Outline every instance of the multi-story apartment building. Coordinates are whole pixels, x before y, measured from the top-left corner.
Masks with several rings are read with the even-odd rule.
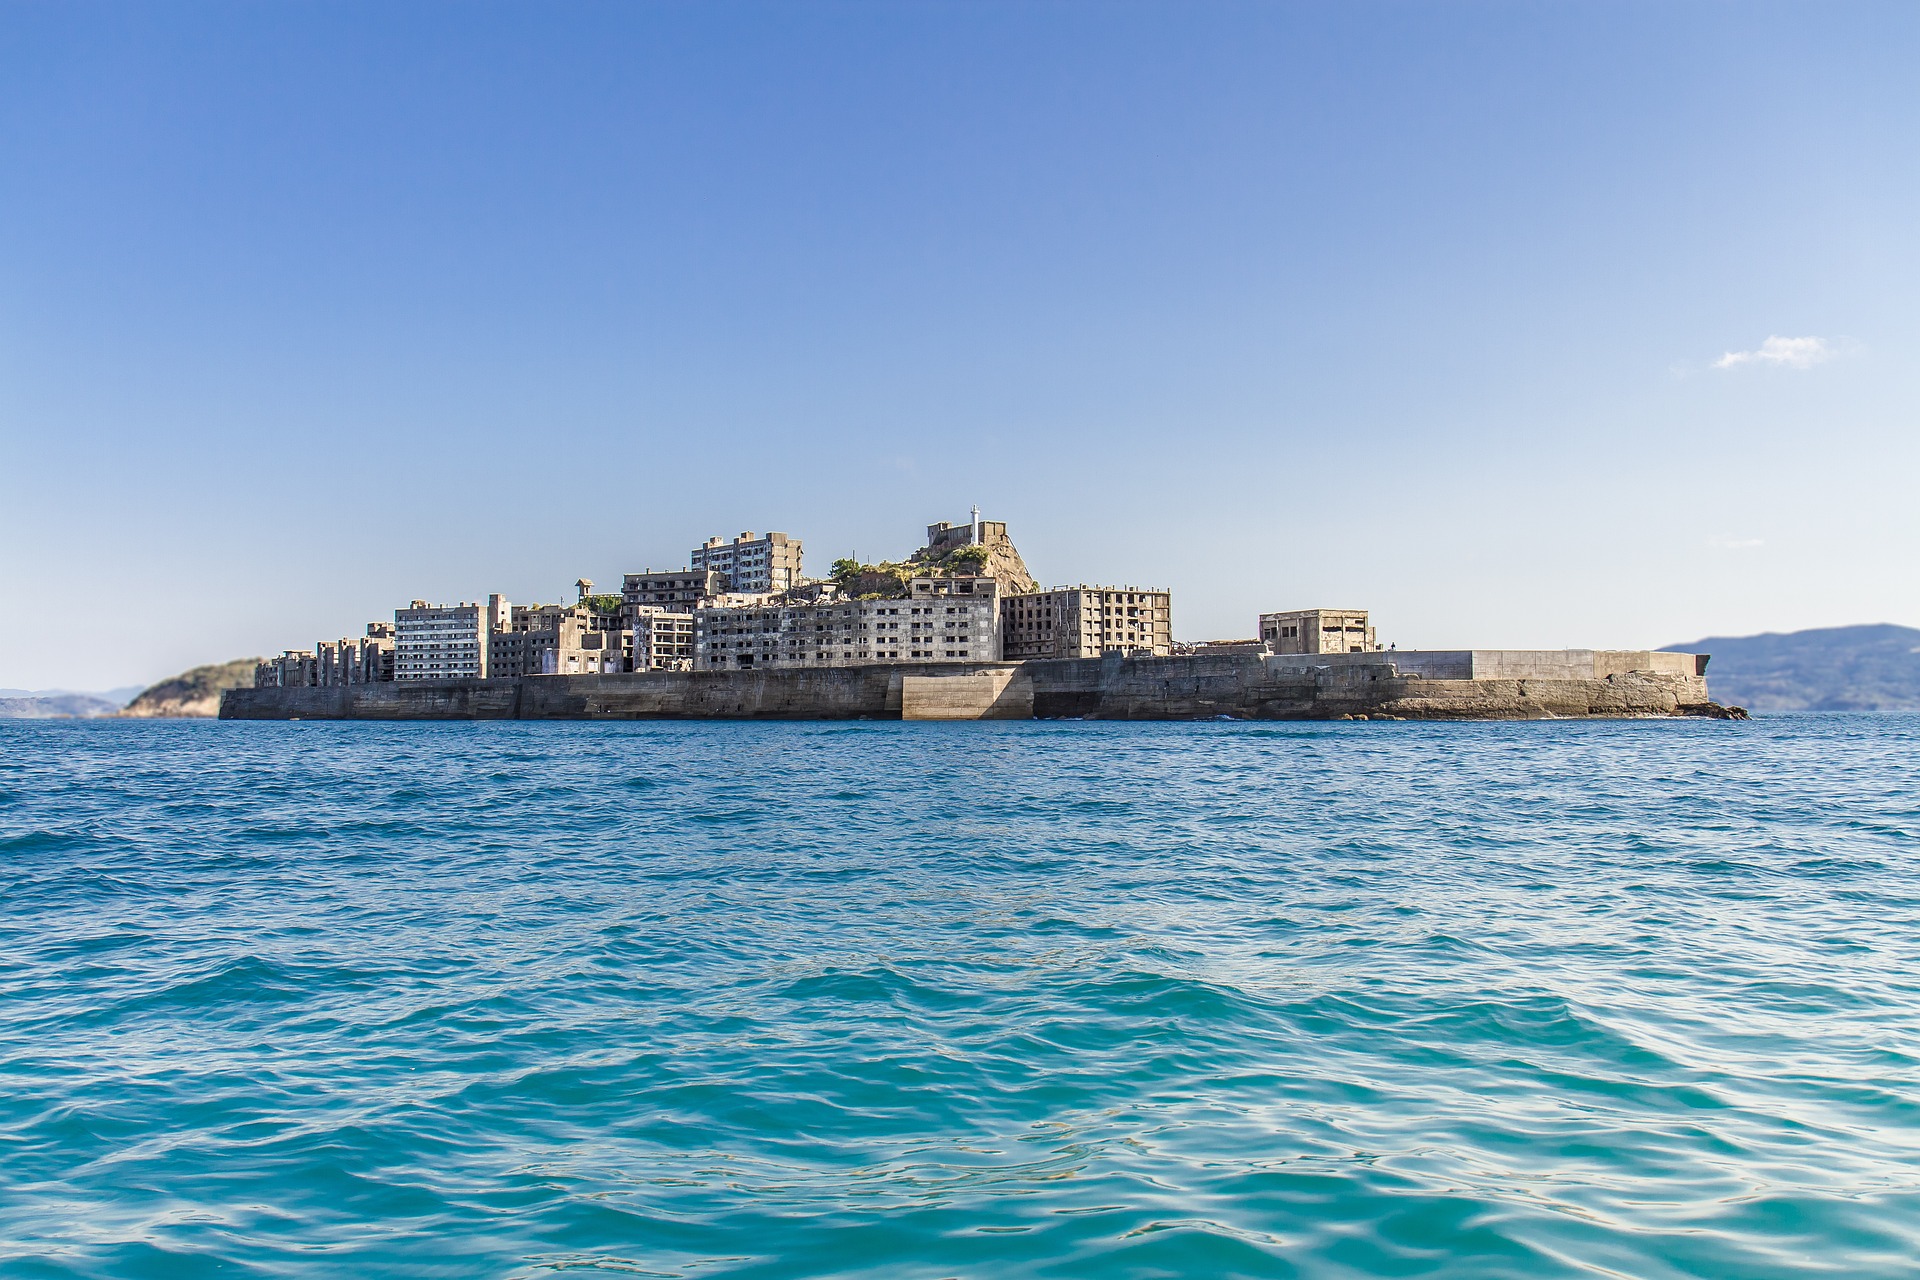
[[[1172,652],[1170,591],[1110,586],[1076,586],[1003,597],[1001,602],[1003,653],[1006,660],[1096,657],[1112,652],[1143,653],[1165,657]]]
[[[727,576],[717,569],[681,570],[656,573],[650,569],[644,572],[624,574],[622,593],[623,611],[630,616],[643,609],[662,609],[678,613],[689,613],[728,591]]]
[[[415,599],[408,608],[395,610],[395,680],[487,677],[490,673],[489,641],[492,634],[508,628],[511,608],[500,595],[492,595],[487,604],[434,605]]]
[[[634,671],[687,671],[693,669],[695,649],[695,615],[691,612],[675,612],[663,610],[641,610],[627,619],[630,630],[630,669]]]
[[[690,553],[690,568],[694,571],[710,570],[726,575],[729,591],[745,593],[784,592],[799,584],[802,579],[802,542],[777,531],[758,538],[750,531],[741,533],[731,544],[716,535]]]
[[[865,600],[827,597],[811,604],[703,608],[695,612],[694,643],[696,670],[769,669],[891,663],[991,662],[1000,660],[999,584],[991,577],[917,577],[910,580],[906,598]]]
[[[1259,636],[1270,652],[1277,654],[1310,654],[1378,651],[1379,647],[1366,610],[1350,609],[1308,609],[1259,614]]]

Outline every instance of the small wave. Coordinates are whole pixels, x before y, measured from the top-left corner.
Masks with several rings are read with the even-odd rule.
[[[0,836],[0,855],[68,852],[90,847],[94,844],[93,838],[69,832],[42,830],[31,830],[11,836]]]
[[[579,1268],[689,1275],[1424,1275],[1449,1278],[1658,1275],[1902,1274],[1920,1236],[1919,995],[1910,965],[1920,917],[1912,718],[1778,717],[1739,745],[1692,725],[1424,725],[1379,735],[1322,725],[981,724],[962,755],[910,725],[331,725],[324,752],[284,752],[254,731],[65,734],[60,750],[10,737],[0,776],[29,801],[0,838],[0,961],[9,1017],[0,1270],[85,1274],[543,1274]]]

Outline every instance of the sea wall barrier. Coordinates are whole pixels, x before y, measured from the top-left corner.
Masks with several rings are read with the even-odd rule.
[[[971,664],[890,664],[826,668],[406,681],[329,687],[236,689],[224,694],[219,717],[238,720],[347,719],[1006,719],[1061,718],[1154,720],[1399,718],[1410,719],[1514,719],[1609,716],[1734,716],[1707,696],[1704,655],[1609,651],[1477,651],[1276,656],[1245,652],[1153,658],[1107,658]]]

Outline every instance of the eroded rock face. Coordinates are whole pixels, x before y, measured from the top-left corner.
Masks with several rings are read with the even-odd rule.
[[[988,542],[990,554],[985,571],[997,579],[1003,592],[1007,594],[1027,594],[1040,590],[1039,584],[1030,573],[1021,556],[1010,539],[1003,537]]]
[[[944,549],[930,545],[917,550],[907,563],[916,570],[931,569],[993,577],[998,581],[1002,592],[1009,595],[1028,594],[1041,590],[1017,549],[1000,523],[988,523],[982,526],[983,541],[953,549]],[[983,550],[985,554],[983,559],[977,554]]]

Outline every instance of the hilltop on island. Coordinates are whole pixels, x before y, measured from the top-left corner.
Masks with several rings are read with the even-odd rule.
[[[119,714],[130,718],[210,718],[218,715],[221,696],[228,689],[252,686],[260,658],[251,657],[197,667],[151,686],[134,698]]]
[[[1007,595],[1036,594],[1040,588],[1000,522],[980,522],[977,511],[972,524],[958,527],[942,523],[928,528],[929,542],[902,562],[884,561],[870,565],[848,557],[833,562],[828,581],[849,598],[864,600],[907,598],[913,577],[992,577]]]

